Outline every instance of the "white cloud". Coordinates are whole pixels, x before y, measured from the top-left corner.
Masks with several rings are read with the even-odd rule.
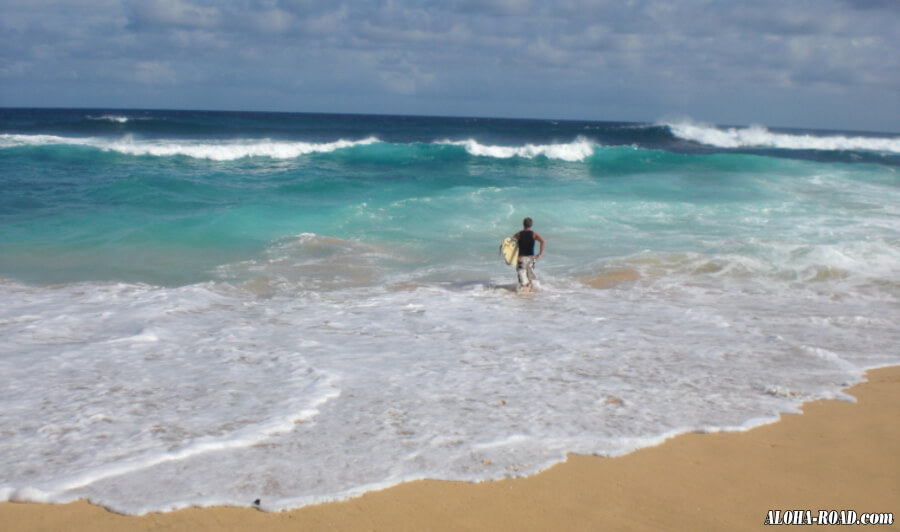
[[[142,84],[151,85],[164,85],[168,84],[173,85],[177,83],[177,78],[175,70],[167,62],[153,61],[144,61],[134,64],[134,78]]]
[[[258,31],[263,33],[276,34],[285,33],[293,24],[293,16],[289,13],[279,9],[275,8],[249,14],[248,18]]]
[[[0,0],[0,98],[5,81],[34,86],[28,93],[40,94],[42,85],[68,83],[74,73],[82,86],[102,90],[112,77],[104,67],[112,64],[144,83],[154,83],[154,94],[178,101],[188,85],[200,93],[214,86],[220,95],[249,93],[248,87],[295,96],[285,101],[303,101],[298,87],[322,101],[326,95],[341,94],[340,106],[354,99],[377,106],[376,95],[403,95],[416,98],[417,109],[431,104],[438,113],[446,101],[477,102],[489,87],[493,98],[502,98],[506,109],[521,108],[521,115],[535,116],[535,100],[544,102],[543,116],[579,101],[591,103],[602,93],[604,105],[614,108],[614,99],[635,110],[643,99],[648,114],[674,104],[685,107],[666,110],[693,114],[712,95],[722,100],[719,108],[778,110],[770,102],[826,101],[838,94],[861,115],[884,116],[897,109],[896,91],[900,83],[900,0],[684,0],[676,3],[657,0],[560,0],[552,3],[529,0],[468,0],[447,3],[434,0],[391,0],[349,3],[320,0]],[[231,107],[269,106],[274,103],[235,101]]]
[[[402,60],[393,64],[386,64],[384,61],[381,66],[377,69],[377,77],[382,87],[395,94],[408,95],[414,94],[422,88],[432,83],[436,78],[435,74],[428,72],[423,72],[418,65],[412,64],[405,60]]]
[[[211,28],[219,26],[223,20],[219,8],[195,5],[186,0],[136,0],[128,3],[132,10],[132,23],[138,26],[196,28]]]

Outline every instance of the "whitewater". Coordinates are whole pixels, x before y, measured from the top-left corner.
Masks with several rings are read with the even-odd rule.
[[[640,124],[448,118],[122,110],[5,110],[0,110],[0,441],[0,500],[50,502],[84,499],[129,514],[211,505],[254,506],[270,512],[354,496],[421,477],[473,481],[535,474],[574,453],[618,456],[685,432],[747,431],[816,398],[853,399],[841,392],[870,368],[900,363],[900,175],[900,135],[809,131],[678,123]],[[528,215],[549,245],[537,268],[541,291],[517,294],[514,273],[498,256],[499,242],[519,229]]]

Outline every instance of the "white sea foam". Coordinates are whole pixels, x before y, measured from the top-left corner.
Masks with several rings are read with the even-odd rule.
[[[33,135],[11,134],[0,134],[0,148],[9,148],[27,146],[39,146],[59,144],[72,144],[83,145],[88,143],[87,139],[75,138],[68,138],[52,135]]]
[[[138,139],[130,135],[117,139],[94,137],[66,137],[46,135],[1,134],[0,139],[0,148],[28,146],[62,145],[85,146],[132,155],[171,156],[182,156],[220,161],[229,161],[249,157],[268,157],[276,159],[290,159],[314,153],[327,153],[356,146],[363,146],[381,142],[377,137],[370,137],[359,140],[339,140],[331,142],[298,142],[257,139],[210,141],[178,140],[156,140]],[[506,159],[516,157],[532,159],[538,157],[574,162],[584,160],[594,154],[595,144],[586,138],[580,137],[573,142],[542,145],[527,144],[520,146],[485,145],[473,139],[462,141],[443,140],[436,143],[463,146],[470,155]]]
[[[107,121],[119,123],[127,123],[130,119],[129,117],[122,115],[108,115],[94,116],[88,116],[87,118],[90,120],[103,121]]]
[[[674,135],[680,138],[707,145],[724,148],[765,147],[796,150],[853,151],[870,151],[890,153],[900,153],[900,137],[848,136],[838,135],[820,136],[808,134],[803,135],[771,132],[765,127],[756,125],[745,128],[722,128],[690,122],[679,122],[666,125]]]
[[[131,155],[169,156],[185,156],[194,158],[221,161],[230,161],[250,157],[268,157],[276,159],[290,159],[314,153],[327,153],[355,146],[374,144],[381,141],[374,137],[354,141],[348,140],[339,140],[331,142],[303,142],[277,141],[264,139],[209,141],[177,140],[156,140],[136,139],[132,135],[116,139],[93,137],[64,137],[49,135],[36,135],[2,134],[0,138],[0,148],[28,146],[65,145],[84,146]]]
[[[520,157],[531,159],[538,157],[545,157],[551,159],[557,159],[571,162],[582,161],[594,153],[595,144],[582,136],[572,142],[565,143],[541,145],[527,144],[523,146],[511,146],[485,145],[473,139],[462,141],[454,141],[446,140],[439,143],[461,146],[465,147],[466,151],[472,155],[485,157],[506,158]]]
[[[401,250],[305,233],[273,243],[258,259],[223,268],[223,281],[174,288],[95,282],[41,288],[0,279],[0,371],[5,383],[4,416],[0,417],[0,495],[9,500],[57,502],[86,498],[127,514],[213,504],[249,505],[259,497],[262,509],[273,510],[344,498],[418,477],[478,480],[535,473],[571,453],[619,455],[686,431],[744,430],[796,409],[801,400],[840,396],[839,389],[859,379],[863,368],[898,362],[897,272],[881,266],[898,252],[889,242],[816,246],[756,241],[740,253],[646,252],[595,265],[599,272],[628,267],[639,274],[599,292],[564,272],[590,260],[589,256],[560,257],[540,268],[544,291],[523,296],[506,289],[514,274],[498,260],[458,265],[475,283],[434,283],[428,270],[397,271]],[[846,267],[848,275],[807,281],[800,274],[811,267]],[[355,267],[373,274],[366,283],[317,283],[347,275]],[[868,292],[853,287],[876,282],[884,286]]]

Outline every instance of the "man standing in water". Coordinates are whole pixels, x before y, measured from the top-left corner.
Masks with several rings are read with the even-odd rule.
[[[512,237],[518,241],[518,260],[516,269],[518,278],[518,284],[519,288],[531,288],[533,282],[536,278],[534,271],[534,262],[542,256],[545,246],[545,241],[540,235],[532,230],[533,221],[530,217],[526,217],[523,221],[523,229]],[[534,256],[534,247],[535,241],[540,242],[540,248],[538,254]]]

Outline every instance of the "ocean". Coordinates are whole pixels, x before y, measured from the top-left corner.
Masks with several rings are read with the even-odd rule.
[[[575,453],[615,457],[686,432],[742,431],[769,422],[815,398],[853,399],[842,392],[869,368],[900,363],[900,134],[714,126],[685,121],[653,124],[502,119],[134,110],[0,109],[0,501],[65,502],[83,498],[118,512],[133,514],[209,505],[254,506],[271,511],[342,499],[409,480],[425,478],[477,481],[535,474]],[[514,271],[497,255],[500,241],[518,231],[527,215],[548,245],[536,268],[541,290],[517,294]]]

